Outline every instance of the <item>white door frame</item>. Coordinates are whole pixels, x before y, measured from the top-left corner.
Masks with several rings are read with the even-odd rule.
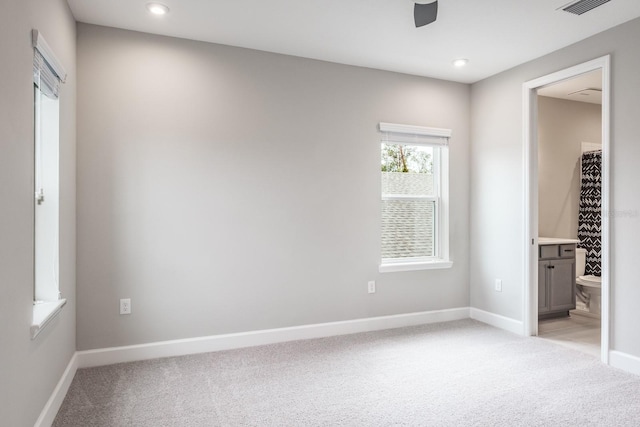
[[[593,71],[601,70],[602,74],[602,239],[602,260],[601,357],[602,362],[609,364],[610,316],[610,225],[609,217],[610,203],[610,56],[608,55],[523,83],[524,173],[524,221],[525,225],[524,246],[524,278],[523,294],[524,336],[538,335],[538,290],[538,256],[537,252],[538,242],[538,174],[537,90],[544,87]]]

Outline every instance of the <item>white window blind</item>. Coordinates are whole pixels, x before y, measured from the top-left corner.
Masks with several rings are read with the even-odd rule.
[[[388,144],[404,144],[413,145],[436,146],[447,146],[452,133],[450,129],[446,129],[426,127],[410,125],[396,124],[380,122],[379,127],[381,134],[381,142]]]
[[[41,34],[38,30],[32,30],[32,39],[34,50],[33,77],[34,82],[43,94],[51,98],[58,98],[60,83],[64,83],[66,79],[66,73],[64,69],[53,53]]]

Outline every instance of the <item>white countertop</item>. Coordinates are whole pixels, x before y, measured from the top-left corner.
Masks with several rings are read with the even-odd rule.
[[[564,244],[578,244],[579,240],[575,239],[565,238],[557,238],[543,237],[539,237],[538,240],[538,245],[543,245]]]

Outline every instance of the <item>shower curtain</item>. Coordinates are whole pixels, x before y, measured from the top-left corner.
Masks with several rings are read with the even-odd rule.
[[[601,168],[602,150],[583,153],[581,161],[581,185],[579,209],[578,230],[578,237],[581,247],[587,250],[586,259],[585,275],[601,276]]]

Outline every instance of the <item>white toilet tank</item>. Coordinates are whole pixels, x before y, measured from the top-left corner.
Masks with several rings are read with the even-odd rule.
[[[586,249],[580,248],[576,248],[576,277],[582,276],[585,274],[586,258]]]

